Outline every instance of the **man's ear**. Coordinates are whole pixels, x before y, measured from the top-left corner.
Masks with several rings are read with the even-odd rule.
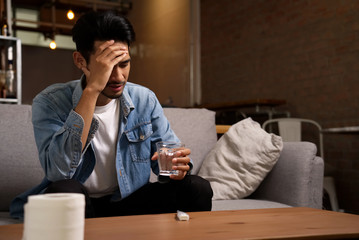
[[[77,68],[82,69],[83,67],[87,67],[87,63],[86,61],[80,52],[76,51],[74,52],[73,53],[73,59],[74,63]]]

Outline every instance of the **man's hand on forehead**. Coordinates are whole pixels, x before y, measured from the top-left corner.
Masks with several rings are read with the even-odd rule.
[[[113,46],[118,46],[122,49],[128,50],[128,45],[127,44],[123,42],[115,41],[113,44]]]
[[[118,50],[127,51],[128,53],[128,47],[127,43],[111,40],[107,40],[109,41],[95,41],[94,48],[95,46],[95,51],[98,50],[99,50],[102,52],[106,50],[107,49],[109,49],[113,51]]]
[[[100,92],[105,88],[107,83],[114,68],[114,66],[118,65],[119,63],[128,62],[130,59],[128,51],[128,47],[127,43],[119,42],[115,42],[113,39],[108,41],[95,41],[94,45],[95,51],[90,57],[89,65],[83,67],[82,70],[86,76],[87,80],[87,86],[91,85],[95,89],[96,89]]]
[[[115,42],[114,40],[110,40],[108,41],[95,41],[95,51],[94,56],[97,62],[106,62],[109,64],[113,64],[113,66],[124,60],[125,57],[128,56],[128,45],[122,42]]]

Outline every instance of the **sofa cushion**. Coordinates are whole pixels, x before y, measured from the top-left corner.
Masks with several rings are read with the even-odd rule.
[[[236,199],[234,200],[216,200],[212,201],[212,211],[232,210],[251,209],[276,208],[284,208],[291,207],[291,206],[284,204],[272,201],[265,200],[247,199]]]
[[[322,158],[316,156],[317,152],[317,148],[315,144],[310,142],[283,142],[283,149],[277,162],[257,189],[249,198],[264,199],[269,199],[272,201],[285,203],[292,206],[301,207],[308,207],[322,209],[323,178],[324,168],[324,162]]]
[[[248,196],[253,193],[278,160],[281,151],[283,147],[283,143],[281,137],[265,132],[258,123],[248,118],[237,123],[230,128],[228,132],[223,135],[216,144],[212,151],[208,154],[202,165],[199,175],[210,181],[214,194],[213,199],[239,199]]]
[[[0,110],[1,114],[0,123],[0,134],[1,138],[0,151],[0,188],[1,192],[0,197],[0,211],[8,211],[11,200],[19,194],[39,184],[44,176],[44,174],[39,162],[37,150],[35,143],[31,118],[31,105],[26,105],[0,104]]]

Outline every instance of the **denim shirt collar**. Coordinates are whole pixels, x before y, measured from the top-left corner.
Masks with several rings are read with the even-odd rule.
[[[127,90],[126,85],[123,92],[123,93],[120,98],[121,106],[124,116],[127,117],[131,111],[135,108],[130,96]],[[80,80],[73,93],[72,99],[74,108],[76,107],[80,99],[83,92],[82,86],[82,82],[85,81],[86,81],[86,77],[83,73]]]
[[[73,108],[77,108],[76,107],[81,97],[83,92],[82,85],[82,81],[86,81],[86,78],[84,74],[81,77],[81,78],[76,87],[74,90],[72,97],[73,107]]]

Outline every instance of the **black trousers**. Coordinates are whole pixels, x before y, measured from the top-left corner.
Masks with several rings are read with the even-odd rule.
[[[179,210],[187,212],[196,211],[210,211],[212,206],[212,199],[213,193],[210,185],[208,181],[196,175],[188,175],[181,181],[174,180],[164,183],[154,182],[156,183],[148,183],[127,197],[118,201],[111,201],[111,195],[106,196],[99,198],[90,198],[84,186],[77,181],[72,179],[66,180],[61,180],[50,184],[45,193],[81,193],[85,195],[86,207],[86,218],[99,217],[133,215],[146,214],[169,213],[173,213]]]

